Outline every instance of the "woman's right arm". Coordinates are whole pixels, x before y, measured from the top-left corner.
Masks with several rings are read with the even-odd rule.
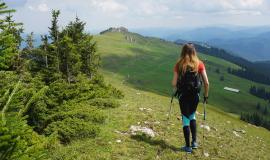
[[[203,70],[201,76],[202,74],[202,77],[204,85],[204,97],[208,97],[209,88],[209,84],[208,77],[206,71],[207,70]]]

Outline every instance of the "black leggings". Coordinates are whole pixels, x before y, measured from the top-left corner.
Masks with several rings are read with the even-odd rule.
[[[186,146],[189,147],[190,147],[190,132],[191,130],[192,138],[192,142],[196,142],[196,120],[191,120],[190,122],[190,126],[185,126],[183,127],[183,131],[185,139]]]
[[[182,116],[184,116],[188,118],[191,116],[189,115],[195,114],[199,101],[199,95],[195,95],[193,96],[181,96],[179,99],[180,111],[181,109]],[[191,119],[190,118],[189,124],[185,124],[183,120],[183,131],[185,139],[186,145],[188,147],[190,147],[190,132],[191,130],[192,138],[192,142],[196,142],[196,122],[195,117]],[[184,121],[184,118],[183,119]]]

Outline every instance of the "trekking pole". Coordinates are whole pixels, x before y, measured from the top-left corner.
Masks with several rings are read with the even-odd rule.
[[[204,108],[204,117],[203,119],[205,122],[206,118],[206,102],[203,103],[204,105],[203,104]]]
[[[174,96],[175,96],[175,92],[174,90],[171,98],[169,110],[169,114],[167,118],[167,125],[169,121],[170,120],[172,108]]]
[[[173,105],[173,101],[175,94],[176,96],[176,92],[174,89],[172,94],[170,103],[169,108],[169,115],[168,113],[167,117],[168,115],[166,124],[167,128],[168,128],[171,115]],[[164,138],[166,134],[166,133],[165,131]]]
[[[204,153],[202,153],[204,157],[205,152],[204,147],[205,136],[204,133],[205,128],[206,114],[206,102],[203,102],[203,107],[204,111],[202,112],[204,112],[203,123],[203,133],[202,146],[202,152]]]

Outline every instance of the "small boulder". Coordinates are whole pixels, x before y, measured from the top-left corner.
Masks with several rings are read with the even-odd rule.
[[[210,127],[206,125],[200,125],[200,127],[206,129],[208,131],[210,131]]]
[[[237,137],[242,137],[235,131],[233,131],[233,134]]]
[[[121,143],[123,141],[119,140],[116,140],[117,143]]]
[[[139,126],[135,126],[134,125],[130,126],[130,131],[132,135],[135,135],[139,132],[143,133],[151,137],[155,137],[156,133],[151,129],[146,127]]]
[[[209,157],[209,153],[205,152],[204,151],[204,156],[207,157]]]

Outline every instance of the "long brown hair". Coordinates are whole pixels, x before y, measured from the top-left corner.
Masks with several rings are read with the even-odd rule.
[[[198,68],[200,60],[199,59],[196,52],[194,45],[192,43],[188,43],[183,46],[179,61],[178,60],[179,68],[179,72],[180,70],[183,75],[186,71],[188,66],[194,72],[198,72]]]

